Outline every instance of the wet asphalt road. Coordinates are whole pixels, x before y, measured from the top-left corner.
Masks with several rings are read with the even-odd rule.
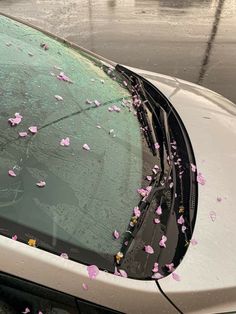
[[[200,84],[218,92],[236,103],[236,0],[0,0],[0,11],[22,18],[38,26],[68,39],[97,53],[117,62],[177,77]]]

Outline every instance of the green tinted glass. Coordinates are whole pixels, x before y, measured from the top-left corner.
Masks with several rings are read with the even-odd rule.
[[[72,246],[98,253],[104,256],[115,254],[119,249],[130,219],[133,207],[137,206],[139,198],[135,190],[141,186],[142,174],[142,146],[138,120],[122,99],[129,100],[131,94],[115,78],[115,72],[105,71],[101,67],[101,63],[53,39],[34,29],[0,15],[0,135],[0,218],[9,222],[9,226],[1,225],[2,231],[10,237],[19,231],[22,239],[35,238],[40,247],[61,253],[57,245],[58,241],[64,241],[67,245],[64,249],[70,256],[73,252]],[[23,116],[21,123],[11,127],[7,119],[14,117],[15,112]],[[73,83],[58,79],[59,72],[63,72]],[[68,137],[71,143],[68,147],[60,145],[61,140]],[[115,229],[121,233],[120,240],[114,240],[112,234]],[[31,126],[37,126],[38,132],[34,135],[27,130]],[[45,181],[47,186],[40,188],[35,184],[41,180]],[[108,110],[114,105],[120,108],[120,112]],[[18,132],[28,131],[27,137],[20,137]],[[9,169],[13,170],[17,176],[12,177],[7,174]],[[82,149],[84,144],[89,144],[90,151]],[[56,100],[55,95],[61,96],[64,100]],[[98,101],[101,105],[97,106],[94,100]],[[85,103],[88,98],[92,103]]]

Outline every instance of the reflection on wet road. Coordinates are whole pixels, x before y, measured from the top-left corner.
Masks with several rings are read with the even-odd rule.
[[[222,94],[236,103],[236,91],[234,86],[236,77],[236,0],[230,0],[87,0],[0,0],[0,11],[22,18],[38,26],[75,42],[80,45],[117,62],[161,73],[170,75],[201,84]]]

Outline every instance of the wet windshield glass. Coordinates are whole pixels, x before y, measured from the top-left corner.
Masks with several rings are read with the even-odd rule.
[[[148,147],[147,142],[142,135],[139,122],[131,106],[131,95],[123,82],[114,70],[104,67],[94,59],[78,52],[31,28],[0,16],[0,36],[1,40],[0,57],[0,133],[0,203],[1,233],[10,237],[17,235],[18,239],[27,243],[29,239],[36,240],[36,246],[60,254],[64,251],[73,259],[87,263],[95,263],[94,255],[98,261],[99,266],[107,268],[106,262],[112,263],[115,255],[120,249],[134,208],[140,202],[140,196],[137,192],[146,176],[151,174],[153,166],[158,163],[158,159]],[[113,234],[116,229],[119,235],[116,240]]]

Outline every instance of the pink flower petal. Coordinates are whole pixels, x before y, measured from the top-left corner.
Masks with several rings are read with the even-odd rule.
[[[38,314],[43,314],[43,312],[41,311],[39,311]]]
[[[160,222],[161,221],[157,218],[155,218],[154,221],[155,224],[159,224]]]
[[[39,187],[45,187],[46,186],[46,182],[44,181],[39,181],[36,185]]]
[[[158,266],[159,266],[157,262],[155,262],[153,267],[152,272],[156,273],[157,271],[158,273]]]
[[[20,132],[18,133],[20,137],[25,137],[29,134],[26,132]]]
[[[148,194],[147,193],[146,189],[140,188],[142,189],[138,189],[137,192],[143,197],[144,197]]]
[[[115,239],[119,239],[120,237],[120,235],[118,231],[116,229],[113,233],[113,235]]]
[[[12,240],[16,241],[18,237],[16,236],[18,235],[14,235],[13,237],[12,235]]]
[[[57,95],[53,96],[57,99],[55,100],[62,101],[63,101],[63,97],[62,97],[59,95]]]
[[[164,235],[163,235],[161,240],[160,240],[159,244],[161,247],[165,247],[166,249],[166,245],[165,242],[167,241],[167,237]]]
[[[172,263],[164,265],[167,267],[169,272],[173,272],[175,270],[174,265],[175,264]]]
[[[86,100],[86,104],[92,104],[94,102],[88,99]]]
[[[197,166],[191,163],[190,166],[191,164],[191,168],[192,172],[196,172],[197,167],[196,169],[196,167]]]
[[[21,313],[25,314],[30,313],[30,310],[27,306],[24,311]]]
[[[85,283],[83,283],[82,286],[83,290],[88,290],[88,285]]]
[[[136,217],[140,217],[141,213],[142,212],[138,209],[140,208],[136,206],[135,208],[134,206],[133,212]]]
[[[151,278],[154,279],[160,279],[164,276],[157,272],[154,274],[153,274]]]
[[[70,140],[69,137],[65,137],[67,138],[61,140],[60,143],[61,146],[66,146],[67,148],[70,144]]]
[[[153,248],[149,245],[145,246],[144,247],[145,252],[149,254],[153,254],[154,252]]]
[[[37,126],[31,126],[27,129],[33,134],[36,134],[38,130],[37,131]]]
[[[160,147],[160,145],[156,142],[154,145],[154,146],[157,151]]]
[[[15,118],[9,118],[8,121],[11,125],[12,126],[18,125],[21,121],[23,117],[18,113],[15,113]]]
[[[177,221],[178,224],[184,224],[185,221],[182,214],[179,219]]]
[[[87,267],[87,271],[90,279],[95,279],[99,273],[99,269],[98,268],[96,265],[91,265]]]
[[[190,243],[194,246],[198,244],[197,240],[193,238],[190,240]]]
[[[84,144],[83,147],[84,150],[90,151],[90,148],[88,144]]]
[[[58,74],[57,77],[58,79],[66,82],[73,83],[69,77],[64,74],[64,72],[60,72],[59,76]]]
[[[202,185],[205,185],[206,181],[206,180],[203,175],[199,172],[197,175],[197,182]]]
[[[181,228],[181,231],[184,233],[187,228],[185,228],[187,227],[183,225]]]
[[[120,276],[126,278],[128,277],[127,273],[123,270],[119,269]]]
[[[150,181],[152,180],[152,176],[146,176],[146,178],[149,182]]]
[[[213,222],[216,220],[216,212],[214,211],[210,211],[209,214],[210,217]]]
[[[158,206],[157,210],[156,208],[156,212],[159,216],[160,215],[162,214],[162,210],[161,206]]]
[[[98,100],[94,100],[94,103],[97,107],[101,105],[101,104]]]
[[[68,254],[66,253],[61,253],[60,256],[61,257],[65,259],[69,259]]]
[[[14,177],[16,176],[15,172],[13,170],[9,170],[8,172],[9,176]]]
[[[115,267],[114,275],[119,276],[120,276],[119,270],[118,270],[116,266]]]
[[[177,281],[180,281],[180,277],[177,273],[173,272],[172,271],[172,275],[171,273],[173,279]]]

